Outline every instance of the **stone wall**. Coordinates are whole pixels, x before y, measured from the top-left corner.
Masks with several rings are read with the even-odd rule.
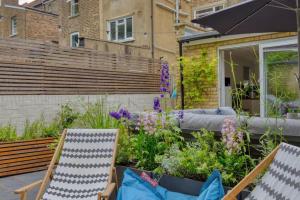
[[[95,102],[104,98],[107,106],[112,109],[116,109],[120,106],[124,106],[132,112],[141,111],[152,109],[153,98],[159,95],[151,94],[130,94],[126,95],[111,95],[107,96],[101,95],[79,95],[81,96],[73,95],[32,95],[10,96],[0,96],[0,126],[10,123],[17,126],[17,130],[18,134],[22,133],[24,129],[25,121],[28,120],[32,121],[39,119],[43,116],[45,120],[49,121],[54,118],[59,110],[61,105],[68,103],[75,106],[80,112],[80,108],[82,108],[82,104],[90,102]]]

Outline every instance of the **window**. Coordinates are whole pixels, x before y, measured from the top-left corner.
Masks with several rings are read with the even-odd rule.
[[[70,8],[71,12],[71,16],[77,16],[79,13],[79,5],[78,1],[80,0],[71,0],[70,4],[71,6],[71,10]]]
[[[16,16],[15,16],[11,18],[11,35],[16,35],[17,33],[17,20]]]
[[[195,10],[194,14],[194,18],[198,18],[203,16],[206,15],[210,14],[217,11],[222,10],[224,7],[224,5],[215,5],[217,6],[207,7],[209,8]]]
[[[133,18],[131,17],[126,17],[128,18],[123,18],[111,21],[108,22],[108,39],[112,41],[125,41],[132,40],[133,38]]]
[[[198,9],[194,11],[194,17],[195,19],[215,12],[223,9],[224,7],[224,5],[222,4],[220,5],[218,5],[205,8]],[[208,30],[210,30],[212,29],[207,27],[201,26],[199,26]]]
[[[73,48],[79,47],[79,32],[73,32],[75,33],[71,33],[70,38],[70,46]]]

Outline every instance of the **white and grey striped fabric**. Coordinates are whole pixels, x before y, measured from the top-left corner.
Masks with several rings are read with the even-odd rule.
[[[300,200],[300,148],[288,144],[282,143],[273,161],[269,167],[268,170],[261,180],[247,198],[247,200]]]
[[[115,142],[117,134],[117,130],[111,129],[104,129],[100,130],[94,129],[69,129],[67,132],[60,160],[54,175],[42,199],[45,200],[74,200],[78,199],[83,200],[97,200],[98,194],[99,192],[103,192],[107,185],[110,171],[113,160],[113,155],[115,147]]]

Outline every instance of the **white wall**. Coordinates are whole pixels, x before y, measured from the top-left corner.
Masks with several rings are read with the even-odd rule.
[[[71,103],[79,109],[81,106],[80,104],[84,102],[95,102],[102,99],[100,98],[105,98],[107,102],[107,106],[113,109],[119,106],[124,106],[132,112],[145,110],[152,109],[153,102],[153,98],[160,95],[156,94],[130,94],[126,95],[110,95],[106,96],[102,95],[82,95],[78,96],[74,95],[35,95],[13,96],[0,96],[0,125],[4,125],[10,123],[17,126],[17,130],[18,134],[23,132],[24,125],[26,120],[32,121],[38,119],[43,115],[46,120],[50,120],[54,118],[59,110],[62,104]]]

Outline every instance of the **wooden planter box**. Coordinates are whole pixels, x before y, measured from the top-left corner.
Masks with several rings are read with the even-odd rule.
[[[0,143],[0,177],[15,175],[25,173],[38,171],[47,169],[47,166],[50,162],[52,158],[54,152],[49,149],[49,145],[54,142],[54,138],[42,138],[44,139],[39,139],[24,141],[10,142],[4,143]]]

